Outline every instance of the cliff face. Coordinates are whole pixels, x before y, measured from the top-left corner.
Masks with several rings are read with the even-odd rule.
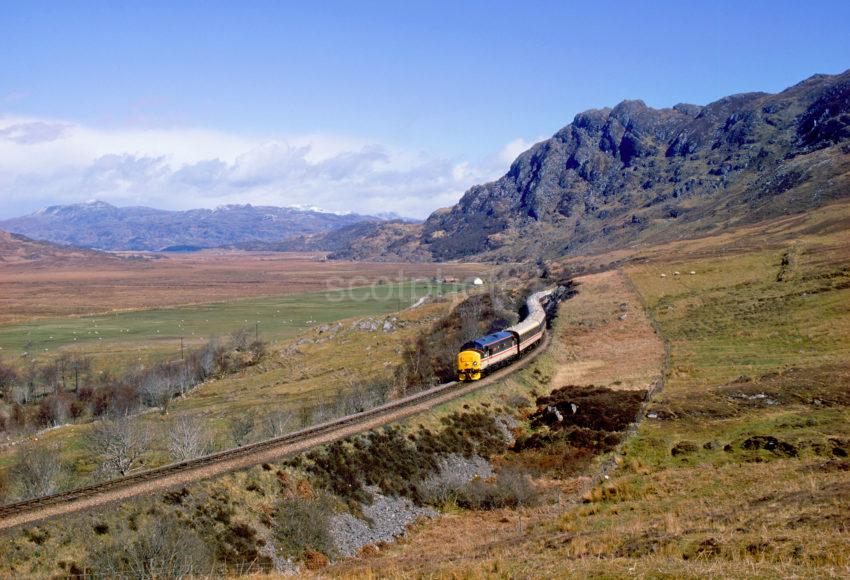
[[[550,138],[520,155],[500,180],[471,188],[453,209],[434,213],[426,222],[419,242],[436,259],[452,259],[475,255],[480,258],[515,259],[600,251],[636,244],[692,236],[751,221],[804,210],[850,194],[850,71],[834,76],[816,75],[778,94],[750,93],[730,96],[705,106],[681,104],[669,109],[652,109],[640,101],[624,101],[615,107],[584,112]]]

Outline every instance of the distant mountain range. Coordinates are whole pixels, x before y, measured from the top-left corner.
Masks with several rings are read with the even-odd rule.
[[[572,123],[520,155],[501,179],[469,189],[456,206],[435,211],[424,223],[384,216],[340,215],[310,209],[243,206],[174,212],[139,207],[119,208],[100,202],[46,208],[28,216],[0,222],[0,229],[62,244],[113,250],[189,250],[204,247],[229,247],[274,250],[321,250],[333,258],[368,260],[524,260],[595,252],[698,236],[776,216],[801,212],[850,195],[850,70],[838,75],[816,75],[777,94],[748,93],[729,96],[704,106],[685,104],[657,110],[638,100],[625,101],[612,108],[590,110],[576,115]]]
[[[155,251],[167,250],[188,251],[203,248],[237,246],[251,243],[260,246],[266,243],[276,243],[289,238],[325,232],[358,223],[381,222],[383,217],[326,212],[315,208],[229,205],[213,209],[198,209],[186,211],[171,211],[142,207],[116,207],[100,200],[80,204],[51,206],[26,216],[0,221],[0,230],[21,234],[31,238],[65,245],[108,250]]]
[[[704,106],[681,104],[665,109],[652,109],[639,100],[625,101],[613,107],[578,113],[572,123],[520,155],[500,180],[470,188],[456,206],[436,211],[422,225],[372,224],[359,239],[344,229],[306,238],[331,250],[342,235],[345,245],[336,251],[342,257],[366,259],[396,259],[400,249],[412,259],[437,260],[468,258],[498,260],[519,260],[595,252],[703,235],[759,220],[807,210],[850,195],[850,73],[816,75],[778,94],[750,93],[729,96]]]

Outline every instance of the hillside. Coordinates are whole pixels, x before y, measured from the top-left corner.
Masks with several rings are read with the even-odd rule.
[[[440,260],[461,258],[514,259],[594,253],[641,244],[694,237],[785,214],[802,212],[850,194],[850,71],[835,76],[816,75],[778,94],[750,93],[728,96],[705,106],[682,104],[666,109],[652,109],[639,100],[625,101],[614,107],[583,112],[551,138],[537,144],[519,156],[500,180],[470,188],[456,206],[432,213],[418,234],[420,249],[415,255]]]
[[[323,233],[302,236],[274,244],[266,245],[265,249],[277,251],[316,252],[329,252],[330,259],[343,260],[404,261],[411,262],[431,261],[431,256],[418,240],[422,230],[422,224],[397,219],[385,222],[372,222],[364,221]]]
[[[560,403],[552,395],[565,392],[576,408],[556,418],[574,430],[568,435],[552,421],[519,433],[514,447],[498,458],[501,466],[533,465],[547,482],[550,499],[538,506],[462,510],[455,505],[446,515],[412,528],[403,542],[339,563],[315,575],[325,577],[433,577],[728,578],[847,577],[848,564],[850,405],[846,359],[850,350],[850,274],[846,241],[850,204],[846,200],[799,215],[775,219],[714,236],[631,250],[633,261],[627,267],[578,277],[578,296],[562,305],[553,329],[554,347],[524,376],[514,377],[479,400],[493,406],[512,399],[504,391],[534,395],[537,413]],[[658,385],[635,432],[615,451],[584,465],[581,444],[589,439],[584,421],[612,417],[613,404],[599,411],[577,398],[590,387],[609,388],[626,398],[629,389],[648,387]],[[593,258],[609,264],[628,252],[618,252]]]
[[[95,260],[105,262],[122,262],[122,258],[91,250],[64,247],[49,243],[33,240],[25,236],[4,231],[0,231],[0,263],[11,265],[25,264],[29,267],[36,265],[49,265],[61,262],[66,264],[72,261],[90,261]]]
[[[143,207],[116,207],[107,203],[96,201],[80,204],[48,207],[26,216],[0,221],[0,229],[59,244],[108,250],[153,251],[174,248],[193,249],[230,246],[251,242],[275,242],[292,237],[323,232],[363,221],[380,221],[381,218],[351,214],[340,215],[313,209],[243,205],[230,205],[212,209],[199,209],[184,211],[169,211]]]

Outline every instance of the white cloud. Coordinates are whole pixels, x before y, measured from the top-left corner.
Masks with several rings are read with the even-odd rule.
[[[96,198],[118,205],[144,205],[172,209],[208,207],[231,203],[279,205],[313,205],[329,209],[367,213],[391,211],[422,218],[436,208],[455,203],[469,186],[493,179],[504,173],[515,156],[529,144],[517,138],[488,158],[476,163],[462,159],[451,159],[347,136],[317,135],[255,137],[197,128],[150,129],[101,129],[61,120],[0,116],[0,218],[20,215],[47,205],[73,203]]]
[[[544,139],[541,137],[531,141],[527,141],[521,137],[515,139],[508,143],[500,149],[496,156],[497,161],[508,166],[523,152],[530,148],[535,143]]]
[[[28,122],[13,124],[0,129],[0,139],[8,141],[20,145],[26,145],[53,141],[60,138],[64,132],[67,126],[60,123],[49,123],[39,121],[35,122]]]

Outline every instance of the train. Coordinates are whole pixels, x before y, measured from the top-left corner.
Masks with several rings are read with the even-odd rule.
[[[554,291],[550,289],[533,293],[527,300],[528,315],[520,322],[512,326],[465,343],[457,356],[457,364],[458,380],[463,382],[480,380],[487,371],[504,366],[533,348],[540,343],[545,335],[547,322],[543,302]]]

